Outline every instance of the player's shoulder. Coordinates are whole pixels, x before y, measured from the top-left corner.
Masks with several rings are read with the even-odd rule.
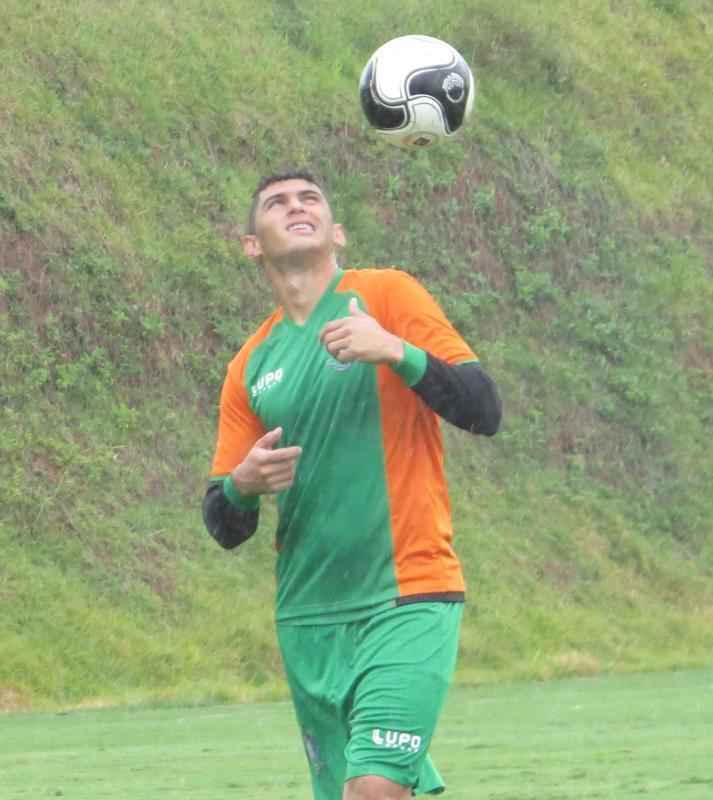
[[[338,288],[342,291],[352,291],[361,296],[369,313],[377,317],[383,324],[394,325],[394,317],[406,313],[410,313],[431,303],[430,295],[418,279],[404,269],[393,267],[371,267],[345,271],[345,275]]]
[[[345,269],[342,283],[346,282],[353,283],[359,282],[366,283],[379,283],[403,280],[415,280],[414,276],[404,269],[396,266],[372,266],[368,267],[362,267]]]
[[[390,287],[396,287],[402,285],[409,285],[420,284],[417,278],[404,269],[392,266],[368,267],[345,270],[339,286],[340,289],[367,290],[371,289],[380,290]]]

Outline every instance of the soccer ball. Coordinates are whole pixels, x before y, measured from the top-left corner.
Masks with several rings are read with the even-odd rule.
[[[390,40],[375,51],[365,66],[360,79],[360,100],[366,118],[375,131],[387,141],[405,147],[423,147],[457,132],[472,111],[475,94],[474,78],[468,65],[461,55],[448,43],[432,37],[421,35],[407,35]]]

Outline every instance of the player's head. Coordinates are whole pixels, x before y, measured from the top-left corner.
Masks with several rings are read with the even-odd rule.
[[[331,255],[346,242],[342,226],[334,223],[329,203],[319,181],[309,171],[297,170],[270,175],[261,180],[253,194],[249,215],[247,232],[242,238],[243,249],[250,258],[275,265],[283,261],[292,263],[307,262],[311,259]]]
[[[314,174],[307,170],[291,170],[283,172],[271,174],[262,178],[252,194],[251,205],[248,218],[247,233],[254,235],[256,232],[256,216],[261,195],[264,191],[274,184],[294,180],[299,180],[311,184],[319,189],[323,196],[326,196],[322,183]]]

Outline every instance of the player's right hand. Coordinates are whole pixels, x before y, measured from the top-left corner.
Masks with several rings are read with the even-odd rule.
[[[302,451],[302,447],[296,446],[273,449],[282,435],[282,428],[278,427],[268,432],[257,441],[244,459],[231,473],[232,480],[240,493],[246,495],[254,495],[280,492],[290,487],[294,480],[296,463]]]

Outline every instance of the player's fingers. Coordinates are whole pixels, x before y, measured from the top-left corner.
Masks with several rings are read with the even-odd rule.
[[[347,363],[356,360],[357,356],[357,353],[349,347],[344,347],[337,350],[337,352],[333,354],[335,359],[343,363]]]
[[[272,474],[267,480],[269,486],[274,490],[280,490],[292,484],[295,476],[295,470],[293,466],[287,469],[282,469]]]
[[[266,481],[266,489],[272,492],[281,490],[291,485],[294,480],[294,476],[282,476],[278,478],[272,478]]]
[[[294,474],[295,470],[295,466],[294,462],[288,462],[288,463],[268,465],[264,466],[261,471],[263,478],[267,480],[281,480]]]
[[[329,332],[323,337],[322,342],[327,347],[340,341],[347,339],[352,335],[350,330],[345,327],[343,327]]]
[[[295,471],[294,465],[282,465],[277,469],[273,469],[268,476],[270,480],[274,482],[288,480],[294,477]]]
[[[283,481],[275,484],[271,487],[273,492],[277,493],[285,490],[290,488],[294,481],[293,477],[288,480]]]
[[[325,324],[321,330],[319,336],[320,341],[324,341],[325,337],[343,328],[348,320],[345,318],[340,318],[342,319],[333,320]]]
[[[350,349],[348,342],[343,342],[341,343],[337,343],[328,347],[327,349],[331,356],[336,359],[339,358],[340,354],[344,353]]]
[[[268,465],[270,464],[291,463],[298,459],[302,452],[302,448],[298,446],[292,446],[288,447],[276,449],[263,454],[261,460],[263,464]]]
[[[330,354],[336,360],[345,363],[355,360],[358,356],[350,346],[336,346],[329,350]]]
[[[278,427],[266,433],[255,443],[254,448],[271,449],[279,440],[282,434],[282,427]]]

